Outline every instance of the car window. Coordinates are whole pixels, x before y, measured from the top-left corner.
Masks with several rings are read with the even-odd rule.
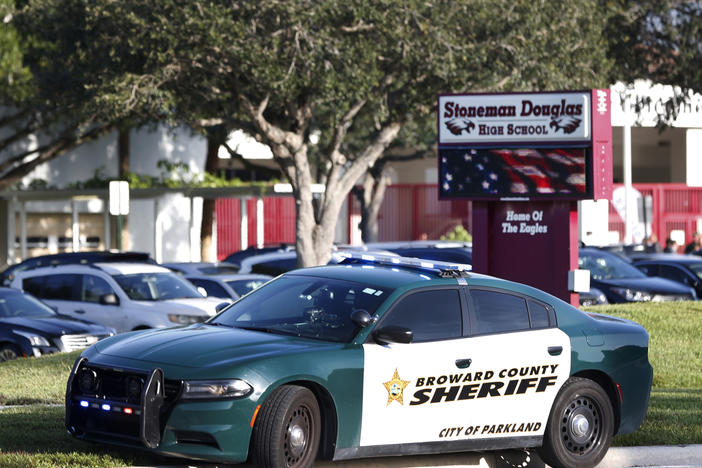
[[[194,279],[189,279],[194,285],[198,287],[202,287],[206,292],[208,297],[230,298],[230,294],[220,285],[215,281],[200,279]]]
[[[23,279],[23,289],[29,293],[42,299],[55,300],[65,300],[76,301],[80,300],[81,282],[81,275],[75,274],[51,274],[53,275],[37,276]]]
[[[200,273],[208,275],[223,274],[234,274],[238,272],[239,268],[235,266],[217,265],[213,265],[211,266],[202,266],[197,268]]]
[[[474,305],[477,331],[478,334],[507,332],[525,330],[530,328],[529,314],[527,308],[526,300],[522,297],[495,291],[487,290],[471,289],[470,294]]]
[[[114,279],[130,298],[134,300],[164,300],[182,298],[201,298],[203,297],[192,284],[183,278],[173,273],[138,273],[140,274],[118,275],[113,275]]]
[[[261,279],[251,279],[249,280],[237,280],[227,281],[227,283],[240,297],[255,289],[261,286],[267,282],[267,280]]]
[[[549,312],[545,305],[538,302],[531,300],[527,300],[528,304],[529,314],[531,324],[531,328],[546,328],[550,326],[549,319]]]
[[[625,278],[641,278],[646,277],[644,273],[635,267],[615,255],[604,252],[585,252],[581,251],[578,258],[579,268],[589,270],[592,278],[596,280],[616,279]]]
[[[350,342],[358,331],[358,326],[350,320],[353,310],[362,309],[373,315],[378,307],[389,295],[392,290],[371,285],[336,279],[291,275],[281,277],[271,281],[242,298],[213,319],[209,323],[247,329],[254,329],[276,334],[284,334],[335,342]]]
[[[439,289],[441,290],[423,291],[410,294],[402,298],[392,308],[387,317],[383,318],[381,326],[398,326],[410,329],[413,333],[413,342],[422,342],[458,338],[462,336],[462,316],[459,291],[454,289]]]
[[[10,292],[0,296],[0,317],[37,317],[56,316],[55,312],[50,308],[30,295],[21,293],[22,292]]]
[[[251,272],[257,274],[263,274],[273,276],[277,276],[281,274],[297,268],[297,258],[290,258],[288,259],[272,260],[267,262],[263,262],[252,265]]]
[[[696,275],[699,279],[702,279],[702,263],[698,263],[700,264],[695,264],[689,265],[689,267]]]
[[[82,300],[86,302],[98,303],[101,296],[108,294],[113,294],[114,292],[112,288],[105,279],[99,277],[94,275],[83,275],[83,285]]]
[[[650,276],[658,276],[659,270],[659,266],[656,264],[650,264],[638,265],[637,263],[636,267],[638,268],[647,275]]]
[[[660,265],[659,276],[674,281],[681,283],[685,283],[688,275],[678,268],[673,266],[665,265]]]

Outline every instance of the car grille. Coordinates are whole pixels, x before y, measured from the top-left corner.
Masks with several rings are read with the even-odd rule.
[[[139,373],[114,369],[109,369],[98,367],[86,366],[96,372],[98,384],[97,391],[93,394],[86,394],[81,391],[79,385],[74,384],[76,394],[82,394],[86,396],[92,396],[107,400],[133,404],[135,405],[140,404],[141,394],[147,378],[146,374]],[[176,400],[180,393],[182,385],[182,382],[178,380],[165,380],[164,385],[164,395],[166,403]]]
[[[60,348],[63,350],[68,352],[87,348],[89,346],[95,343],[107,335],[92,335],[82,334],[80,335],[64,335],[59,338],[61,344]]]
[[[107,437],[112,437],[139,444],[140,438],[140,422],[145,416],[146,408],[141,396],[149,378],[149,373],[134,370],[110,368],[87,364],[79,367],[72,381],[70,391],[70,430],[75,434],[87,433]],[[159,415],[156,420],[157,428],[162,432],[171,410],[180,396],[183,381],[163,379],[163,404],[156,410]],[[91,377],[83,381],[81,373],[85,373]]]

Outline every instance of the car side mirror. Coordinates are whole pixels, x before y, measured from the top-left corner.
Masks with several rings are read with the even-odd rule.
[[[361,328],[365,328],[372,322],[372,318],[370,314],[364,309],[356,309],[351,313],[350,318],[353,323]]]
[[[216,305],[215,309],[218,314],[220,312],[231,304],[230,302],[222,302]]]
[[[99,303],[103,305],[119,305],[119,300],[117,296],[113,293],[103,294],[99,299]]]
[[[386,326],[374,331],[372,335],[376,342],[380,344],[387,344],[394,343],[407,344],[412,342],[413,338],[413,332],[409,329],[398,326]]]

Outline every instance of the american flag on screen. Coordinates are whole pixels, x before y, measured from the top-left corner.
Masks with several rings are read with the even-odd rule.
[[[547,195],[571,195],[586,194],[585,161],[585,150],[580,148],[569,149],[470,149],[444,148],[440,150],[441,166],[441,179],[440,183],[442,195],[446,197],[495,196],[501,197]]]

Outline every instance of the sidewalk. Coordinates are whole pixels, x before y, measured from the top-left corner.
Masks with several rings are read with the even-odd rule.
[[[506,468],[547,468],[535,453],[526,451],[507,451],[482,453],[472,452],[457,454],[416,456],[408,457],[390,457],[354,460],[337,462],[319,462],[314,465],[315,468]],[[631,468],[635,467],[678,468],[702,468],[702,444],[694,445],[635,447],[612,447],[597,468]],[[203,464],[189,465],[167,465],[156,468],[251,468],[250,464],[241,465]]]

